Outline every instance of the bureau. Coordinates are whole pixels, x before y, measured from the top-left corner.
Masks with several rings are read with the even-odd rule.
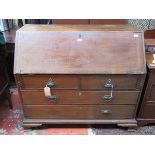
[[[32,127],[44,124],[115,124],[126,127],[136,126],[137,122],[135,118],[145,78],[146,71],[145,64],[143,33],[135,28],[133,27],[122,25],[69,25],[26,25],[18,30],[16,34],[15,54],[14,71],[15,77],[23,107],[25,118],[23,122],[23,127]]]
[[[147,67],[148,73],[147,71],[147,76],[146,80],[143,94],[142,99],[142,103],[141,103],[139,112],[137,117],[138,125],[141,126],[151,123],[155,123],[155,64],[153,63],[152,63],[154,59],[152,53],[146,53],[146,61]]]

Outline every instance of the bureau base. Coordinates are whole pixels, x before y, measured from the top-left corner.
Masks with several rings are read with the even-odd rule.
[[[74,119],[75,120],[69,119],[64,119],[66,120],[62,119],[24,119],[23,123],[23,127],[25,128],[29,128],[41,126],[44,124],[117,124],[119,126],[124,127],[133,128],[137,127],[137,121],[134,119],[130,119],[114,120],[94,120],[94,119],[92,120],[88,119],[90,120]]]
[[[137,121],[137,125],[140,127],[144,126],[148,124],[155,123],[155,119],[150,119],[138,118]]]

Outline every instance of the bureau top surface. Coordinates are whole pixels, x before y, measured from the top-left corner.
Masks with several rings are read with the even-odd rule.
[[[96,25],[26,25],[17,31],[16,35],[15,54],[14,73],[17,74],[144,74],[146,71],[144,49],[144,45],[143,32],[139,31],[135,28],[128,26],[122,26],[115,25],[110,26]]]
[[[54,24],[50,25],[44,25],[38,24],[40,25],[34,24],[27,24],[25,25],[17,31],[44,31],[42,32],[49,31],[47,32],[52,31],[130,31],[134,32],[133,31],[139,32],[141,31],[137,28],[133,26],[123,25],[94,25],[96,26],[92,25],[58,25]]]

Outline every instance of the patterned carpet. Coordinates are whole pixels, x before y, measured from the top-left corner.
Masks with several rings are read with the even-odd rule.
[[[119,128],[116,126],[107,126],[105,125],[103,129],[103,127],[101,128],[100,126],[92,127],[92,134],[97,135],[155,135],[155,125],[151,125],[142,127],[139,127],[137,130],[133,131],[127,131],[127,129],[123,128]]]
[[[114,125],[93,125],[89,126],[83,125],[47,125],[37,128],[30,129],[26,129],[26,130],[22,128],[23,115],[22,106],[21,106],[19,98],[18,93],[15,89],[12,93],[13,108],[11,111],[8,107],[8,102],[5,100],[0,100],[0,135],[155,135],[155,125],[146,126],[138,128],[136,131],[132,132],[127,131],[125,128],[118,127]]]
[[[70,126],[68,127],[64,125],[58,126],[51,125],[49,126],[43,126],[39,128],[29,129],[24,130],[22,126],[23,114],[22,107],[20,103],[19,97],[17,92],[16,90],[12,92],[13,110],[10,110],[8,107],[8,103],[6,100],[2,101],[0,101],[0,135],[87,135],[88,133],[88,129],[87,127],[79,126]]]

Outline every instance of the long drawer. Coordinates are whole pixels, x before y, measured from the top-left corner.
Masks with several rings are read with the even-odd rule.
[[[142,77],[139,75],[22,75],[21,78],[17,78],[17,84],[19,82],[21,83],[20,88],[25,89],[43,89],[48,83],[52,82],[51,88],[54,89],[79,89],[77,88],[86,89],[104,89],[111,88],[112,85],[113,87],[113,89],[140,89],[141,87]],[[22,81],[18,81],[19,79]]]
[[[26,105],[31,105],[38,104],[36,105],[47,104],[54,104],[58,105],[65,104],[136,104],[139,95],[139,91],[113,91],[112,96],[112,97],[108,95],[112,95],[110,91],[85,91],[67,90],[52,90],[52,95],[56,96],[54,97],[56,98],[49,98],[45,96],[43,90],[41,91],[39,90],[33,91],[23,90],[25,91],[21,91],[22,99],[23,97],[23,104]]]
[[[134,117],[134,113],[135,107],[134,105],[93,105],[86,106],[88,105],[73,106],[67,105],[60,105],[62,106],[56,105],[43,105],[45,106],[40,105],[40,106],[27,105],[25,106],[24,107],[25,117],[31,119],[29,118],[35,119],[44,118],[62,119],[129,119]]]

